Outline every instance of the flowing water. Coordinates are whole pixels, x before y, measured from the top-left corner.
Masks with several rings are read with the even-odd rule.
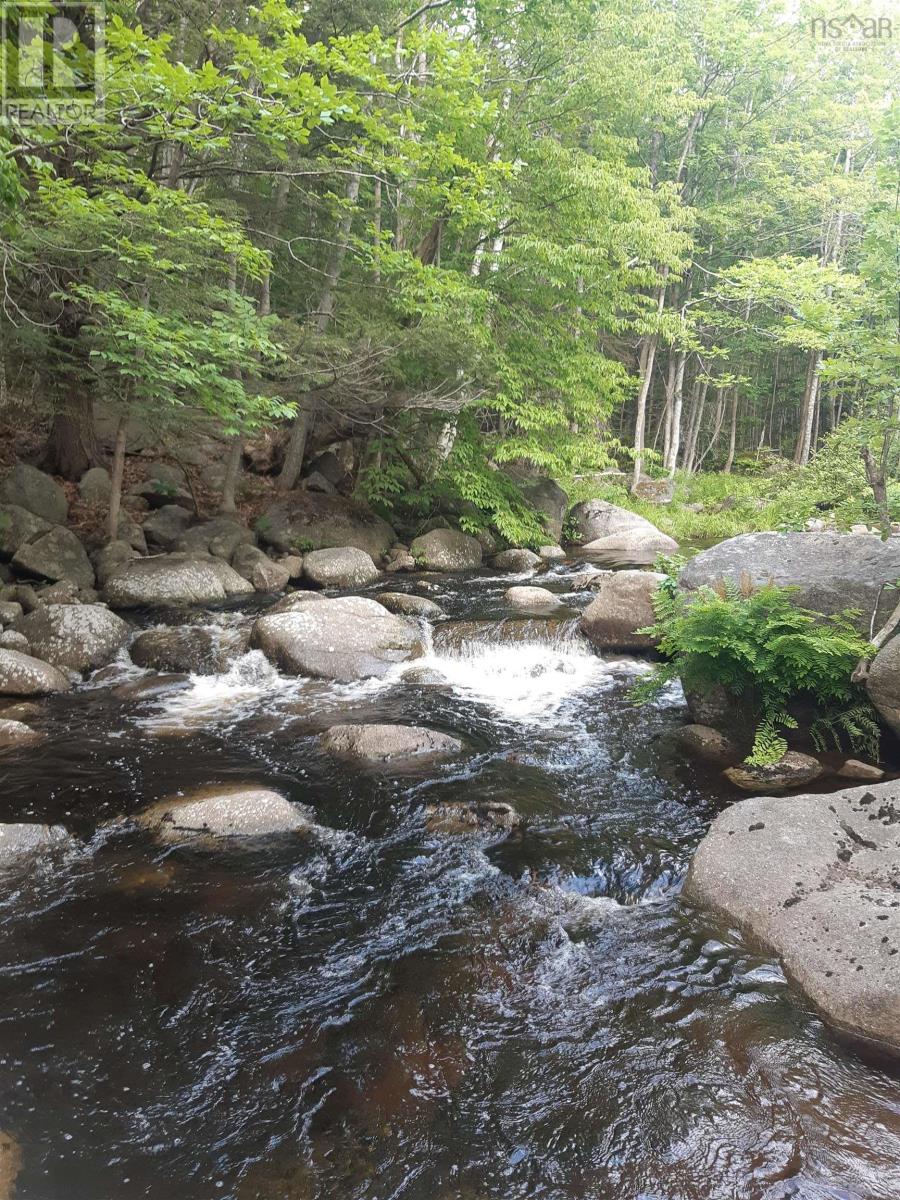
[[[501,600],[510,579],[438,581],[433,596],[455,620],[436,627],[427,662],[446,676],[447,687],[413,686],[398,679],[343,685],[283,678],[253,651],[223,675],[160,681],[124,664],[46,706],[44,747],[3,756],[0,818],[61,821],[80,841],[28,870],[6,870],[0,901],[0,1127],[22,1147],[17,1200],[313,1200],[783,1200],[895,1200],[900,1194],[900,1091],[895,1068],[863,1060],[829,1036],[772,964],[754,955],[730,932],[677,898],[689,857],[724,798],[715,780],[682,763],[671,743],[684,714],[676,691],[648,710],[629,707],[627,689],[642,663],[594,656],[569,621],[513,621]],[[271,786],[316,811],[316,835],[219,848],[162,847],[122,818],[175,791],[235,780]],[[422,723],[463,736],[469,749],[463,760],[400,775],[334,764],[318,749],[317,732],[348,719]],[[507,839],[429,833],[422,814],[430,803],[476,799],[508,800],[528,821]],[[234,611],[199,617],[228,631],[252,616]],[[573,578],[565,568],[551,576],[551,587],[567,593]]]

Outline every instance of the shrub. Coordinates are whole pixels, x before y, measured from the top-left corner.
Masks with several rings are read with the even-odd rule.
[[[789,709],[799,699],[811,700],[818,712],[809,732],[820,750],[829,740],[838,745],[843,734],[857,751],[877,760],[879,735],[875,715],[864,693],[850,680],[857,661],[872,654],[872,646],[852,626],[852,611],[826,617],[793,604],[793,588],[726,583],[717,589],[704,588],[690,595],[679,591],[672,576],[661,585],[654,600],[656,622],[645,631],[657,638],[660,652],[668,658],[632,691],[637,704],[653,698],[669,682],[679,677],[687,689],[705,692],[717,684],[748,706],[756,722],[754,744],[746,762],[761,766],[777,761],[787,749],[784,731],[798,726]]]

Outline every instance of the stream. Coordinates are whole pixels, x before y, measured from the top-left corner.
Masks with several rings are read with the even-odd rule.
[[[222,675],[170,680],[147,690],[150,675],[123,662],[44,706],[45,744],[3,756],[0,819],[60,822],[80,839],[28,869],[7,869],[0,897],[0,1127],[22,1147],[16,1200],[685,1200],[895,1200],[900,1194],[900,1073],[843,1047],[787,985],[777,965],[753,954],[733,932],[678,902],[689,857],[728,794],[716,775],[682,760],[673,743],[685,713],[677,688],[639,711],[626,698],[641,661],[596,656],[577,632],[577,612],[592,596],[573,590],[573,568],[563,565],[540,579],[572,606],[569,619],[522,621],[503,606],[511,576],[435,577],[428,593],[452,619],[435,625],[426,663],[445,675],[447,686],[409,685],[396,678],[345,685],[283,677],[253,650]],[[263,784],[315,810],[316,834],[207,848],[161,845],[124,818],[177,791],[228,781]],[[392,773],[329,760],[317,733],[346,720],[416,723],[459,735],[468,745],[463,759]],[[509,801],[527,822],[509,837],[441,835],[425,826],[426,805],[474,798]],[[256,601],[193,617],[227,634],[260,611]],[[417,578],[397,578],[372,590],[418,590]]]

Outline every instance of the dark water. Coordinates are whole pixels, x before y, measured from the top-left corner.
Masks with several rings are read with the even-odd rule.
[[[344,687],[281,679],[253,653],[229,672],[148,698],[121,694],[134,671],[50,703],[39,724],[51,734],[43,749],[3,757],[0,818],[63,821],[84,843],[33,869],[3,875],[0,959],[0,1126],[22,1146],[18,1200],[208,1200],[212,1197],[353,1200],[783,1200],[895,1200],[900,1194],[900,1092],[897,1073],[861,1060],[830,1037],[776,970],[677,898],[686,863],[723,797],[673,753],[671,736],[682,718],[677,694],[654,709],[635,711],[625,701],[634,663],[606,663],[588,654],[567,625],[497,626],[508,581],[441,581],[434,599],[475,626],[437,634],[437,664],[454,683],[449,690],[377,683]],[[231,780],[265,784],[316,810],[319,834],[229,849],[163,848],[126,823],[103,824],[177,790]],[[317,731],[344,719],[415,721],[463,735],[470,749],[462,762],[396,777],[335,766],[318,751]],[[429,834],[422,813],[430,802],[478,798],[509,800],[529,820],[525,832],[502,841]]]

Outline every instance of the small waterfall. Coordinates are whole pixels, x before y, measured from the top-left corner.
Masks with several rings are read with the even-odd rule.
[[[219,674],[190,676],[190,687],[166,696],[155,713],[140,719],[139,725],[159,734],[175,734],[202,726],[224,723],[240,716],[241,712],[264,696],[296,689],[298,681],[283,677],[259,650],[250,650],[234,660],[227,671]]]
[[[612,683],[612,675],[639,671],[642,665],[631,659],[606,660],[596,655],[579,630],[577,619],[509,619],[502,621],[468,621],[447,623],[435,630],[431,654],[421,663],[437,670],[454,687],[492,706],[506,717],[523,722],[539,722],[588,687]]]

